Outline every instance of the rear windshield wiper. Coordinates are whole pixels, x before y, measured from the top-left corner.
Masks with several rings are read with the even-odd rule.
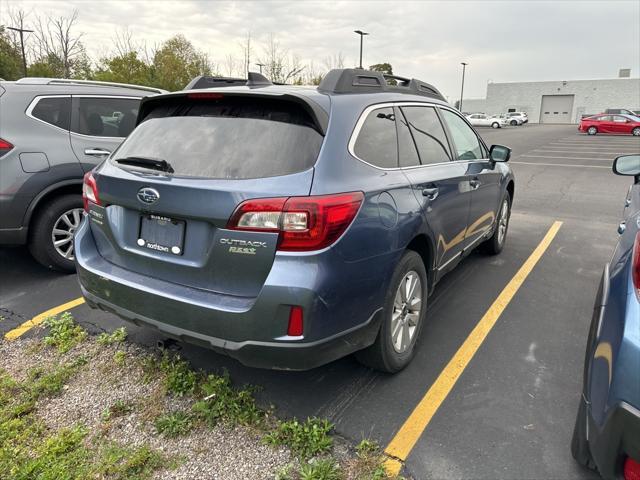
[[[174,173],[174,170],[170,164],[165,160],[155,158],[138,156],[130,156],[113,160],[118,163],[127,165],[136,166],[158,170],[169,173]]]

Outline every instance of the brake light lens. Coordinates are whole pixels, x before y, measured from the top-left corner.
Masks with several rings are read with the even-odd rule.
[[[101,205],[99,198],[97,184],[92,172],[91,170],[84,175],[82,195],[84,207],[84,209],[88,214],[89,210],[89,202],[93,203],[97,205]]]
[[[629,457],[627,457],[624,466],[623,476],[625,480],[640,480],[640,463]]]
[[[224,98],[224,95],[220,93],[208,92],[193,92],[187,94],[187,98],[191,99],[212,100],[218,100]]]
[[[633,284],[635,288],[638,299],[640,299],[640,230],[636,235],[633,252],[632,263],[632,274]]]
[[[300,197],[256,199],[248,200],[239,205],[227,225],[229,229],[254,231],[275,232],[280,233],[278,249],[282,251],[310,251],[323,249],[334,243],[344,232],[355,218],[364,197],[363,192],[351,192],[333,195]]]
[[[14,145],[7,141],[1,138],[0,139],[0,157],[1,157],[10,151],[14,148]]]

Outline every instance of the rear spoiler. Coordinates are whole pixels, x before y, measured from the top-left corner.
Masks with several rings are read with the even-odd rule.
[[[300,105],[311,117],[318,132],[325,136],[327,130],[329,118],[328,114],[319,104],[305,96],[292,93],[281,94],[272,92],[262,91],[236,91],[230,92],[223,89],[216,88],[214,89],[206,89],[194,91],[185,91],[149,96],[142,99],[139,109],[136,126],[143,122],[152,110],[164,104],[173,102],[177,99],[184,99],[197,101],[199,99],[205,101],[208,94],[212,98],[219,99],[223,97],[242,97],[275,99]]]

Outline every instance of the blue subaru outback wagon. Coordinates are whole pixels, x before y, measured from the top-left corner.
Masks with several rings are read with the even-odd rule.
[[[156,327],[167,336],[213,348],[253,367],[301,370],[312,368],[356,351],[365,364],[386,372],[397,372],[410,362],[425,319],[429,296],[437,282],[476,246],[496,255],[504,246],[514,192],[514,177],[506,164],[511,150],[499,145],[488,148],[466,120],[446,103],[437,89],[423,82],[359,69],[331,70],[317,88],[274,85],[254,72],[245,80],[198,77],[183,91],[146,98],[141,104],[136,129],[110,157],[84,178],[85,220],[74,237],[79,280],[88,305],[114,313],[137,324]]]

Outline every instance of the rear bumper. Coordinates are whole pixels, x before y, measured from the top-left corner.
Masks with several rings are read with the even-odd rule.
[[[250,341],[236,342],[209,336],[157,321],[117,306],[94,295],[81,288],[83,296],[90,307],[116,314],[123,319],[140,326],[155,328],[170,338],[202,346],[231,357],[250,367],[286,370],[308,370],[331,362],[373,343],[380,325],[381,309],[362,325],[325,339],[313,342],[291,343]]]
[[[605,422],[600,429],[592,417],[590,409],[588,407],[588,434],[590,451],[602,477],[606,479],[616,479],[621,478],[624,460],[629,456],[640,462],[640,411],[627,403],[622,402],[610,411]]]
[[[293,279],[288,284],[282,281],[286,276],[278,275],[268,278],[259,295],[254,298],[231,296],[183,286],[136,273],[107,262],[98,252],[87,222],[83,222],[75,236],[75,251],[78,277],[83,295],[91,307],[108,311],[136,324],[153,327],[169,337],[207,347],[235,358],[245,365],[263,368],[305,370],[327,363],[373,344],[378,331],[382,308],[367,298],[345,291],[341,293],[331,292],[331,297],[319,295],[313,287],[319,280],[300,275],[288,276]],[[304,336],[290,337],[286,335],[290,305],[302,306],[304,314]],[[332,281],[328,276],[322,275],[321,281]],[[379,279],[374,278],[377,288],[381,287]],[[368,291],[375,291],[368,282]]]

